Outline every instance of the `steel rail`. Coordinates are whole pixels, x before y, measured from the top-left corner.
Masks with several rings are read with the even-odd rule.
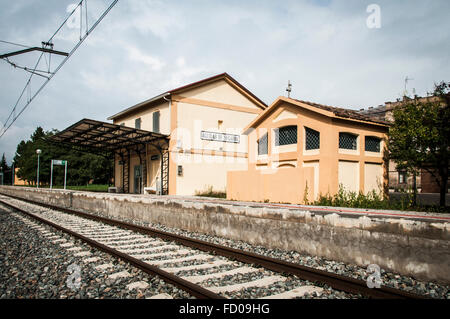
[[[225,298],[196,284],[190,282],[163,270],[162,270],[143,261],[121,252],[71,230],[68,229],[57,224],[28,212],[20,208],[6,202],[0,199],[0,203],[10,208],[18,211],[41,222],[66,233],[85,242],[95,248],[101,250],[122,260],[131,264],[136,267],[153,276],[156,275],[160,277],[165,281],[174,285],[200,299],[223,299]]]
[[[183,245],[204,251],[213,252],[219,255],[246,263],[255,264],[276,272],[294,275],[305,280],[327,284],[334,289],[343,291],[348,293],[361,294],[367,297],[379,299],[428,299],[428,297],[385,286],[378,288],[369,288],[366,281],[340,275],[310,267],[304,266],[281,260],[212,243],[147,227],[137,225],[130,223],[91,214],[71,209],[44,203],[11,195],[1,194],[6,196],[48,208],[61,211],[116,226],[168,240],[177,242]]]

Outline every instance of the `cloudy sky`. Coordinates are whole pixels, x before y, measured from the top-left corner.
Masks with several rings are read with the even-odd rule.
[[[182,1],[120,0],[117,4],[5,134],[0,139],[0,155],[4,152],[9,163],[20,140],[27,139],[37,126],[42,126],[45,130],[62,129],[83,118],[103,120],[116,112],[175,87],[223,72],[228,73],[268,104],[280,95],[284,95],[288,79],[293,83],[292,97],[329,105],[357,109],[375,106],[397,99],[403,94],[405,76],[413,79],[408,84],[408,91],[423,95],[432,90],[435,82],[450,81],[450,18],[450,1],[446,0],[369,0],[266,0],[188,0]],[[0,40],[31,46],[40,46],[42,41],[47,41],[66,17],[76,1],[60,0],[0,0]],[[1,60],[0,65],[0,129],[7,118],[21,93],[30,74]],[[53,40],[55,50],[69,51],[80,37],[80,21],[72,17]],[[111,0],[88,0],[88,26],[90,27]],[[18,65],[34,67],[40,53],[30,53],[9,59]],[[26,90],[17,107],[19,111],[44,80],[34,75],[31,88]],[[50,62],[44,55],[38,69],[54,68],[62,59],[53,55]],[[0,54],[23,49],[0,41]],[[367,10],[370,4],[376,4],[380,11],[380,20],[373,20],[376,11]],[[83,11],[82,31],[85,27],[85,15]]]

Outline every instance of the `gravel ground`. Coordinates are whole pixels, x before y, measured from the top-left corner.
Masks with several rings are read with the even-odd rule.
[[[223,238],[221,237],[186,231],[180,229],[172,228],[160,224],[154,223],[141,222],[123,218],[116,218],[119,220],[168,232],[218,244],[279,259],[306,266],[366,281],[369,275],[366,268],[353,264],[348,264],[319,257],[298,253],[300,252],[278,249],[271,249],[260,246],[256,246],[240,241]],[[405,276],[397,273],[393,273],[381,268],[381,277],[382,285],[403,290],[437,299],[450,299],[450,286],[432,282],[421,281],[409,276]],[[88,213],[104,217],[109,217],[103,214],[84,211]],[[334,290],[329,296],[330,298],[335,296],[339,298],[344,296],[337,296]]]
[[[223,296],[229,298],[257,298],[289,291],[293,289],[307,285],[313,286],[314,284],[294,276],[287,276],[285,280],[281,280],[267,287],[253,287],[231,292],[223,293]],[[208,279],[201,282],[201,286],[208,287],[213,287],[233,285],[241,283],[245,283],[270,276],[279,276],[280,274],[269,271],[261,267],[254,265],[250,265],[234,261],[232,265],[233,269],[239,267],[248,266],[259,269],[249,273],[233,275],[218,278]],[[101,238],[115,239],[141,237],[132,241],[136,244],[127,243],[127,247],[133,251],[138,247],[143,247],[138,243],[144,239],[145,235],[141,235],[114,227],[110,227],[96,226],[97,222],[87,221],[95,229],[94,233],[98,235],[98,229],[103,232]],[[107,289],[107,293],[119,298],[137,298],[127,290],[125,285],[131,283],[129,281],[123,284],[119,281],[114,281],[114,288],[108,289],[113,282],[105,275],[100,277],[96,275],[96,283],[104,281],[108,287],[96,293],[96,289],[84,289],[89,290],[89,294],[80,296],[80,298],[94,298],[100,295]],[[36,209],[36,206],[25,203],[19,203],[23,206],[30,208],[36,212],[41,211],[41,215],[52,220],[58,219],[58,223],[62,223],[68,227],[72,225],[83,228],[82,223],[87,225],[84,219],[72,215],[60,214],[55,214],[51,211],[40,208]],[[331,299],[352,298],[363,298],[359,295],[352,295],[337,291],[327,286],[319,285],[323,288],[323,292],[319,295],[315,294],[302,296],[305,298],[327,298]],[[226,257],[212,255],[206,260],[197,259],[180,262],[167,262],[162,267],[178,267],[198,265],[204,264],[207,261],[229,261]],[[197,270],[183,271],[176,274],[178,275],[205,275],[214,272],[210,269],[195,269]],[[180,257],[186,257],[199,254],[204,255],[205,253],[194,249],[188,248],[187,254],[180,255]],[[73,249],[74,245],[78,248],[79,244],[59,243],[63,245],[67,245],[67,249]],[[89,269],[85,271],[92,275],[99,272],[95,269]],[[229,265],[223,265],[218,269],[225,270],[232,269]],[[164,260],[165,257],[156,256],[151,260]],[[125,271],[122,269],[114,269],[114,273]],[[164,241],[166,245],[176,244],[172,242]],[[142,279],[135,275],[135,281],[141,281]],[[143,293],[139,292],[138,298],[142,298]],[[21,286],[18,282],[10,286],[13,287],[17,285]],[[118,283],[122,284],[122,288],[117,286]],[[139,251],[139,254],[145,253],[145,251]],[[16,205],[19,202],[12,200]],[[173,247],[169,249],[173,251]],[[63,293],[63,297],[67,296]],[[115,233],[115,235],[109,235]]]
[[[46,299],[69,298],[98,298],[102,299],[115,298],[147,298],[164,293],[176,298],[194,298],[188,294],[165,282],[158,277],[152,277],[138,269],[120,260],[95,249],[72,237],[61,232],[15,213],[4,207],[0,207],[0,299],[42,298]],[[128,290],[127,285],[136,282],[147,282],[148,288]],[[79,265],[81,282],[78,289],[76,285],[74,268],[68,268],[72,265]],[[112,273],[128,272],[131,276],[115,279],[108,278]],[[105,270],[99,270],[94,267],[103,264],[113,264]],[[62,238],[61,243],[72,244],[62,248],[59,243],[52,243],[57,238]],[[40,225],[46,229],[44,232],[35,228],[32,224]],[[89,252],[89,256],[74,256],[80,252]],[[86,259],[98,257],[98,261],[87,263]],[[28,220],[26,224],[23,219]]]

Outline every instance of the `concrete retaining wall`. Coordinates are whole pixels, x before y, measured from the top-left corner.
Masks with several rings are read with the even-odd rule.
[[[206,203],[167,197],[61,191],[40,190],[20,187],[0,187],[0,193],[10,194],[57,205],[99,213],[112,217],[119,217],[163,224],[172,227],[240,240],[257,245],[296,251],[354,264],[365,267],[370,264],[377,264],[384,269],[425,280],[430,280],[450,284],[450,223],[439,221],[430,222],[409,219],[344,216],[336,214],[321,215],[305,211],[279,208],[266,208],[214,203],[214,201]]]

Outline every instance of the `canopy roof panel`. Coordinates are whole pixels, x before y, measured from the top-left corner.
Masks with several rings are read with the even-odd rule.
[[[67,144],[91,150],[102,152],[108,151],[113,152],[118,150],[131,148],[138,145],[150,144],[160,149],[167,149],[170,136],[162,134],[124,126],[99,121],[90,119],[83,119],[64,130],[56,134],[49,139],[53,142]]]

